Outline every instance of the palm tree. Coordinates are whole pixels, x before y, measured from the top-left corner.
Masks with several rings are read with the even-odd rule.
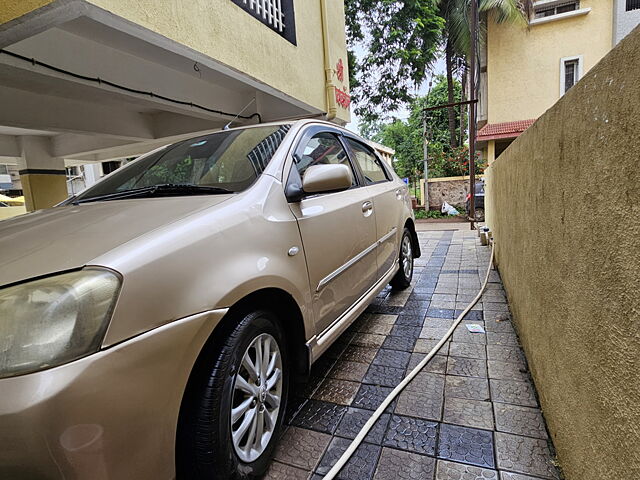
[[[446,22],[445,29],[443,33],[443,44],[445,53],[446,73],[448,85],[448,103],[454,103],[454,91],[453,78],[456,71],[456,66],[461,63],[456,60],[466,58],[471,49],[470,26],[470,0],[438,0],[440,15]],[[479,2],[479,12],[486,12],[493,15],[496,22],[526,23],[532,10],[532,0],[474,0]],[[454,149],[458,144],[456,133],[456,116],[455,107],[448,107],[448,114],[450,141],[450,146]],[[481,28],[485,29],[487,25],[481,25]]]

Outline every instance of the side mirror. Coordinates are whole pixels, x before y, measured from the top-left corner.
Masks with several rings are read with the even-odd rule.
[[[348,189],[352,184],[352,174],[350,170],[346,165],[336,164],[324,164],[309,167],[305,172],[302,183],[302,188],[305,193],[316,193],[343,190]]]

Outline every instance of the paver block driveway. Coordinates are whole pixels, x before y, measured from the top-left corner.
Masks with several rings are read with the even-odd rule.
[[[478,304],[457,328],[452,338],[387,409],[337,478],[347,480],[387,479],[436,480],[530,480],[559,478],[544,420],[516,333],[511,322],[506,297],[497,272],[492,272],[487,290]],[[288,417],[288,426],[276,451],[275,459],[265,479],[321,479],[330,469],[373,412],[391,391],[440,339],[479,289],[489,260],[490,249],[481,246],[474,231],[429,231],[419,233],[423,257],[416,261],[413,285],[409,290],[397,294],[386,288],[343,336],[314,366],[309,383],[295,389]],[[487,334],[469,332],[465,324],[483,325]]]

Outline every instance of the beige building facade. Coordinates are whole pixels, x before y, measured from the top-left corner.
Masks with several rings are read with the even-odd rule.
[[[351,118],[343,2],[335,0],[143,0],[132,2],[121,0],[0,0],[0,162],[17,168],[29,210],[50,206],[65,198],[70,185],[64,168],[132,157],[183,138],[222,128],[230,121],[237,125],[304,117],[317,117],[345,125]]]
[[[527,23],[518,24],[498,23],[490,16],[487,20],[487,30],[481,58],[481,86],[479,108],[479,147],[490,164],[508,147],[510,143],[556,102],[593,67],[627,34],[640,22],[640,3],[633,0],[540,0],[534,2],[534,13]]]

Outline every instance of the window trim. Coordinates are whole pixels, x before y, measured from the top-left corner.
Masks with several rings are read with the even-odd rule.
[[[578,9],[570,11],[539,18],[535,18],[535,9],[538,7],[552,7],[566,2],[568,0],[539,0],[533,4],[534,10],[529,21],[529,25],[533,26],[574,17],[588,14],[591,10],[591,7],[578,8]]]
[[[393,179],[385,167],[385,162],[377,154],[373,148],[362,141],[350,135],[343,135],[345,141],[344,142],[347,148],[348,153],[351,157],[352,163],[356,165],[362,178],[364,186],[369,186],[376,185],[392,181]],[[364,148],[379,162],[386,179],[371,183],[368,183],[364,174],[357,161],[355,153],[352,149],[350,144],[346,141],[347,139],[355,142]]]
[[[565,65],[567,62],[576,61],[578,62],[578,67],[577,78],[575,82],[574,81],[574,86],[580,81],[583,76],[583,55],[578,55],[576,56],[564,57],[560,59],[560,97],[562,97],[566,94],[568,90],[565,90],[565,81],[566,77],[565,72]]]

